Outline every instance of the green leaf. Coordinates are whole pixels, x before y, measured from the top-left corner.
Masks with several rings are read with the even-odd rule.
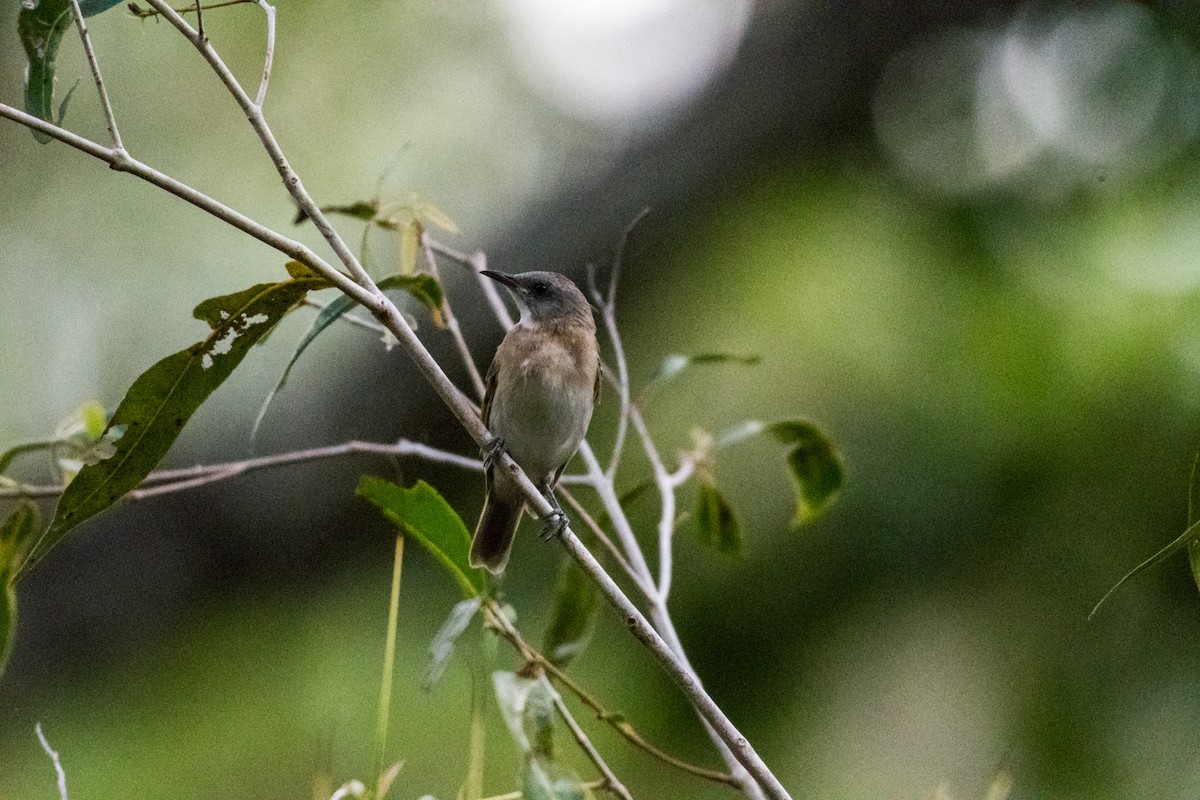
[[[21,560],[26,546],[33,538],[40,526],[40,514],[37,505],[31,500],[23,499],[0,526],[0,676],[3,675],[16,631],[17,600],[12,576]]]
[[[510,671],[496,671],[491,675],[498,706],[513,740],[522,753],[533,753],[533,747],[524,724],[524,716],[528,696],[537,682]]]
[[[65,99],[56,118],[54,114],[54,91],[57,54],[65,31],[74,24],[69,0],[38,0],[32,3],[23,3],[17,20],[18,35],[26,54],[27,62],[25,89],[25,106],[27,112],[48,122],[61,124],[66,105]],[[121,0],[82,0],[80,7],[84,16],[92,16],[118,4]],[[50,141],[51,137],[33,130],[35,140],[44,143]]]
[[[793,524],[798,527],[819,517],[838,494],[843,484],[844,471],[841,459],[830,441],[813,425],[805,421],[784,421],[767,425],[766,430],[779,441],[792,446],[786,458],[795,486],[797,498],[797,510]]]
[[[468,561],[470,535],[461,518],[432,486],[421,480],[410,488],[403,488],[387,480],[371,476],[363,476],[356,493],[375,505],[398,527],[419,541],[447,570],[457,582],[467,597],[473,597],[481,593],[484,587],[484,579],[480,571],[470,567]]]
[[[251,440],[255,439],[259,428],[275,397],[285,386],[291,371],[301,355],[320,334],[358,303],[348,295],[340,294],[319,312],[293,352],[274,388],[266,396],[252,427]],[[438,280],[425,272],[414,275],[393,275],[380,280],[376,285],[382,290],[401,289],[407,291],[429,309],[435,325],[445,327],[441,311],[443,296]],[[288,271],[295,276],[297,269],[309,269],[298,262],[288,262]]]
[[[359,201],[344,205],[333,205],[321,207],[322,212],[349,216],[369,223],[376,216],[378,209],[378,202],[373,201]]]
[[[702,543],[724,554],[741,555],[743,541],[740,526],[729,503],[711,480],[701,480],[698,487],[696,515],[696,533]]]
[[[52,522],[21,567],[18,575],[22,575],[39,562],[70,530],[108,508],[137,486],[165,455],[193,413],[227,379],[249,350],[307,291],[328,285],[314,278],[256,285],[239,293],[205,300],[194,309],[194,317],[208,323],[213,332],[200,342],[158,362],[136,379],[110,420],[106,432],[125,431],[114,443],[112,456],[83,467],[61,496]]]
[[[1200,520],[1200,451],[1198,451],[1194,462],[1189,485],[1188,512],[1188,522],[1189,528],[1194,527]],[[1200,590],[1200,541],[1193,539],[1188,542],[1188,557],[1195,584]]]
[[[1095,615],[1103,603],[1124,584],[1129,580],[1165,560],[1183,548],[1189,547],[1189,557],[1193,548],[1200,540],[1200,520],[1192,524],[1174,540],[1129,571],[1112,586],[1107,591],[1096,604],[1088,615],[1089,620]]]
[[[668,355],[650,379],[650,386],[662,385],[676,376],[690,366],[697,365],[730,363],[751,366],[759,363],[760,357],[756,355],[742,355],[726,353],[708,353],[689,356],[678,354]]]
[[[573,559],[563,559],[550,621],[543,642],[543,651],[551,662],[560,667],[564,667],[586,647],[591,635],[594,621],[599,604],[599,597],[596,587]]]
[[[422,688],[427,691],[433,688],[443,675],[455,650],[458,639],[467,629],[474,616],[478,611],[484,596],[478,595],[455,604],[447,618],[431,642],[429,650],[430,660],[422,680]]]
[[[527,758],[522,776],[522,789],[525,800],[585,800],[587,792],[580,778],[573,770],[545,756],[535,755]]]

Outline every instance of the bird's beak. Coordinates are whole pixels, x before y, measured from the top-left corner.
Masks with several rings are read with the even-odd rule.
[[[506,274],[489,270],[483,270],[479,273],[484,275],[504,285],[516,293],[521,293],[525,290],[520,283],[512,277]]]

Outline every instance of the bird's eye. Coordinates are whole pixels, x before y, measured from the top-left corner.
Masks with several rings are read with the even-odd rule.
[[[537,297],[545,297],[549,292],[549,288],[547,284],[539,282],[531,285],[530,288],[530,293]]]

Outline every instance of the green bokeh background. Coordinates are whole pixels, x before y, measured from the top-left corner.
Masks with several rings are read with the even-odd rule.
[[[826,519],[792,531],[793,497],[777,444],[751,441],[723,453],[716,472],[742,523],[748,546],[739,560],[703,551],[681,527],[672,604],[682,638],[709,689],[797,798],[929,798],[943,781],[955,797],[981,797],[998,763],[1010,765],[1018,798],[1195,797],[1200,790],[1197,596],[1182,555],[1130,583],[1089,623],[1088,610],[1120,575],[1182,531],[1200,410],[1200,165],[1192,140],[1143,166],[1072,181],[1048,168],[1040,183],[953,194],[926,186],[898,166],[874,135],[870,98],[890,57],[916,41],[1009,14],[1005,6],[857,10],[863,28],[831,26],[829,8],[785,4],[753,12],[746,54],[784,28],[800,50],[808,30],[838,55],[821,70],[787,73],[779,62],[736,60],[690,108],[629,130],[565,114],[524,81],[502,4],[282,2],[268,117],[308,188],[323,203],[372,196],[403,199],[416,192],[446,210],[462,229],[448,244],[488,252],[493,269],[559,268],[582,280],[585,262],[607,265],[624,225],[643,204],[654,206],[627,253],[619,314],[633,376],[645,381],[666,354],[723,351],[762,356],[758,367],[712,366],[686,373],[645,400],[646,416],[665,455],[686,447],[695,428],[717,432],[746,419],[813,418],[841,447],[848,486]],[[37,720],[62,756],[72,797],[311,797],[317,772],[368,778],[393,544],[387,524],[351,496],[361,471],[395,476],[392,464],[362,460],[289,469],[113,510],[72,536],[20,589],[21,625],[9,671],[0,682],[0,798],[55,798],[54,773],[33,732]],[[38,438],[90,398],[112,406],[142,369],[204,334],[189,312],[198,301],[281,276],[283,257],[152,188],[3,121],[0,143],[0,443]],[[319,249],[314,231],[290,226],[293,211],[258,143],[199,59],[165,24],[135,21],[118,9],[90,20],[126,142],[136,156]],[[301,360],[263,428],[260,452],[402,435],[466,453],[473,449],[398,352],[351,328],[330,330]],[[471,676],[460,660],[431,694],[419,689],[428,643],[458,596],[438,567],[410,546],[402,593],[392,752],[406,764],[392,797],[454,797],[465,771]],[[592,645],[573,667],[582,682],[666,750],[711,765],[718,761],[685,701],[611,614],[602,609]],[[167,461],[178,466],[247,456],[250,423],[310,318],[300,314],[283,324],[196,416]],[[504,591],[532,639],[544,628],[559,555],[529,534],[520,538]],[[588,730],[638,798],[718,798],[728,792],[667,771],[597,724]],[[259,70],[264,24],[253,7],[206,16],[211,38],[247,83]],[[447,286],[482,365],[500,335],[468,279],[446,264]],[[19,102],[23,61],[14,33],[18,2],[0,4],[0,102]],[[481,499],[479,477],[405,462],[402,477],[430,479],[472,521]],[[494,708],[489,715],[488,792],[514,789],[519,759]],[[67,119],[72,129],[103,139],[97,103],[82,79]],[[60,91],[88,70],[70,33],[60,55]],[[825,103],[763,109],[772,87],[795,99],[826,86]],[[1190,48],[1188,25],[1151,4],[1152,23]],[[592,428],[600,453],[608,451],[615,404],[608,395]],[[370,240],[376,270],[395,263],[394,245],[382,234]],[[446,336],[424,323],[420,334],[450,363]],[[633,517],[650,542],[654,504],[645,500]],[[583,775],[589,769],[560,732],[561,748]],[[643,465],[631,447],[627,485]]]

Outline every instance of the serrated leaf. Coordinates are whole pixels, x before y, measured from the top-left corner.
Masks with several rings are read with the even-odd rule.
[[[768,425],[766,429],[776,440],[791,446],[787,456],[787,461],[795,486],[797,501],[797,510],[792,524],[798,527],[819,517],[836,497],[842,486],[844,471],[841,459],[832,444],[817,427],[807,421],[783,421]]]
[[[740,527],[731,506],[713,482],[708,480],[703,480],[698,484],[696,515],[696,533],[701,542],[721,553],[732,555],[741,555],[743,541]]]
[[[40,527],[40,515],[38,507],[32,500],[25,499],[20,501],[0,526],[0,677],[4,673],[16,631],[17,601],[13,576],[27,546],[33,539]]]
[[[595,585],[573,559],[564,559],[560,571],[551,618],[543,642],[543,651],[551,662],[560,667],[564,667],[585,648],[590,638],[599,602],[599,596]]]
[[[61,124],[66,104],[64,99],[58,118],[54,113],[54,91],[57,54],[64,34],[74,22],[69,0],[40,0],[32,5],[23,3],[17,22],[18,35],[26,54],[27,62],[25,88],[25,106],[27,112],[48,122]],[[80,8],[84,16],[92,16],[118,4],[121,0],[82,0]],[[43,144],[52,138],[38,131],[32,131],[36,140]]]
[[[371,476],[364,476],[359,483],[357,494],[372,503],[382,511],[384,515],[407,534],[413,536],[453,577],[468,598],[480,594],[484,587],[484,579],[479,570],[471,568],[467,562],[471,536],[461,518],[437,491],[424,481],[419,481],[410,488],[403,488],[387,480]]]
[[[52,523],[36,544],[18,573],[22,575],[34,566],[73,528],[113,505],[138,485],[165,455],[193,413],[229,376],[251,348],[307,291],[328,285],[316,279],[304,279],[257,285],[236,294],[205,300],[194,309],[194,317],[208,323],[213,332],[200,342],[159,361],[135,380],[109,422],[106,432],[124,429],[111,457],[83,467],[61,496]]]
[[[751,366],[759,363],[760,357],[756,355],[744,355],[725,353],[707,353],[689,356],[678,354],[668,355],[660,365],[650,380],[650,385],[655,386],[665,383],[673,378],[690,366],[697,365],[730,363]]]
[[[483,596],[479,595],[456,603],[447,618],[432,640],[429,648],[430,658],[422,680],[422,688],[428,691],[441,679],[455,650],[458,639],[467,629],[471,621],[480,608]]]

